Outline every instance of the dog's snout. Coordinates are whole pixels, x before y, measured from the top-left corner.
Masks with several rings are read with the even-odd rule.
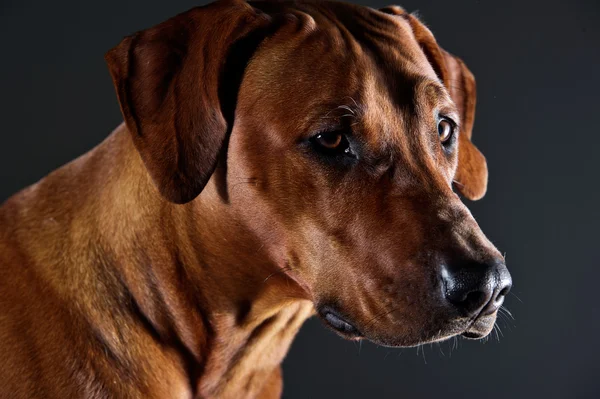
[[[463,262],[442,267],[442,277],[445,300],[467,317],[479,314],[492,314],[501,306],[512,285],[512,279],[503,261],[496,260],[489,262]]]

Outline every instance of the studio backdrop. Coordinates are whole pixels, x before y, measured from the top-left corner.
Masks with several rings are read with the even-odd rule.
[[[600,128],[600,3],[595,0],[550,0],[492,1],[406,0],[400,5],[409,11],[416,11],[444,48],[462,58],[477,78],[478,98],[473,140],[486,156],[490,172],[488,193],[481,201],[467,204],[489,238],[505,255],[515,285],[504,306],[512,313],[500,316],[497,328],[485,342],[459,339],[412,349],[394,349],[345,341],[323,327],[315,317],[307,322],[294,342],[284,364],[284,398],[600,398],[600,310],[599,303],[600,259],[599,243],[600,209],[599,165]],[[184,0],[23,1],[4,0],[0,1],[0,201],[98,144],[123,120],[103,55],[126,35],[151,26],[203,2]],[[380,8],[388,3],[365,0],[361,4]]]

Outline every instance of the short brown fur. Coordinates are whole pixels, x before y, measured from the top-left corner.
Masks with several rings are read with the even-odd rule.
[[[430,32],[415,17],[394,6],[382,11],[331,2],[249,3],[231,1],[193,9],[151,29],[129,37],[106,55],[125,121],[99,146],[7,200],[0,209],[0,392],[2,398],[186,398],[190,397],[257,398],[280,397],[282,390],[280,364],[301,324],[324,303],[334,304],[360,328],[365,337],[386,345],[413,345],[447,338],[467,329],[464,319],[450,322],[429,296],[438,285],[429,266],[431,258],[452,248],[479,258],[499,256],[451,187],[474,200],[484,195],[488,178],[485,160],[471,142],[475,103],[475,80],[463,62],[439,48]],[[361,145],[361,165],[346,169],[327,166],[305,147],[311,133],[350,126]],[[458,150],[446,156],[437,142],[434,110],[443,110],[461,121]]]

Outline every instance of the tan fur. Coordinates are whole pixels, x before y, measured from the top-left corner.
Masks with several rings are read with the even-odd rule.
[[[476,257],[500,256],[452,189],[452,184],[468,198],[482,197],[487,181],[486,161],[470,141],[474,109],[474,79],[463,64],[439,48],[424,26],[399,8],[385,10],[395,15],[339,3],[254,3],[222,2],[188,12],[128,39],[106,55],[126,121],[99,146],[7,200],[0,209],[0,398],[189,398],[194,397],[253,398],[280,397],[282,390],[280,364],[301,324],[322,304],[335,302],[369,339],[388,345],[409,345],[446,338],[465,330],[465,320],[449,320],[428,295],[436,288],[427,254],[457,251]],[[366,167],[346,174],[329,169],[297,146],[312,133],[350,121],[363,143]],[[463,120],[458,152],[446,157],[440,152],[433,112],[441,108]],[[228,64],[231,47],[247,59]]]

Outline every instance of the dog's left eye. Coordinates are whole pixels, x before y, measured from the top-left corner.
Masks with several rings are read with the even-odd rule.
[[[310,139],[310,141],[316,149],[320,152],[331,155],[353,155],[349,142],[345,134],[338,132],[326,132],[317,134]]]

